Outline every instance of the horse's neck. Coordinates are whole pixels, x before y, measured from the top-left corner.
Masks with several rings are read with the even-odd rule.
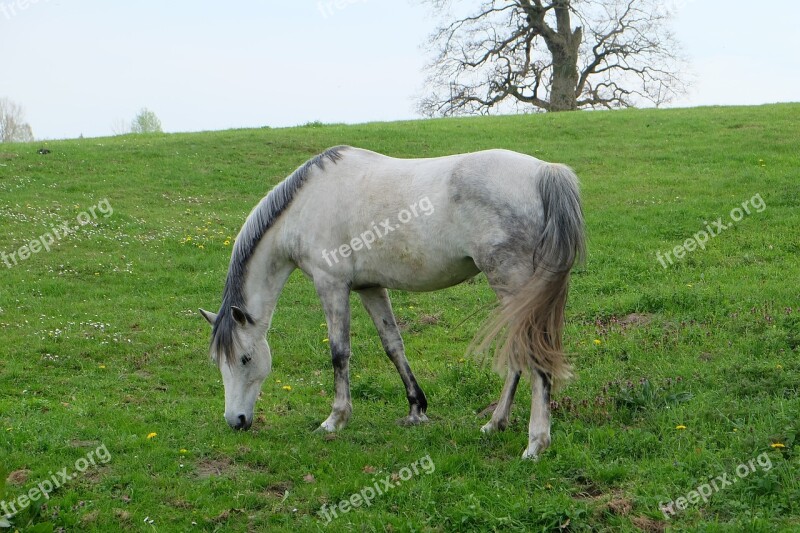
[[[296,267],[272,246],[260,246],[258,251],[249,261],[244,284],[244,292],[247,310],[264,330],[268,329],[280,294],[287,281],[289,276]]]

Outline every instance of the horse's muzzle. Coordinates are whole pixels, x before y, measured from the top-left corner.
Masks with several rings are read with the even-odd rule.
[[[230,427],[235,430],[239,430],[246,431],[251,427],[252,423],[252,419],[248,420],[244,414],[240,414],[235,421],[228,420]]]

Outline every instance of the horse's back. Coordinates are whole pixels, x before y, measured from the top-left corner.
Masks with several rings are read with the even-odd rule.
[[[490,257],[499,245],[506,254],[513,246],[529,257],[528,250],[534,246],[535,237],[532,233],[541,220],[541,209],[535,186],[535,173],[542,162],[530,156],[504,150],[493,150],[435,158],[417,159],[400,159],[357,148],[345,148],[336,164],[328,164],[309,180],[286,219],[284,231],[300,268],[308,273],[350,277],[354,287],[376,285],[409,290],[432,290],[454,285],[479,272],[478,258]]]

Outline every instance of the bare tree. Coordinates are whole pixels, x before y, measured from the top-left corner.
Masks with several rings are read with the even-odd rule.
[[[24,122],[24,112],[21,106],[6,98],[0,99],[0,142],[6,143],[11,142],[28,142],[33,141],[33,136],[31,126]]]
[[[485,113],[513,109],[529,111],[565,111],[586,108],[613,108],[633,106],[643,101],[662,105],[686,90],[679,74],[683,65],[678,43],[668,28],[671,13],[657,0],[483,0],[478,10],[443,24],[430,36],[430,43],[437,54],[428,66],[428,95],[420,100],[420,110],[428,116]],[[422,0],[433,6],[442,19],[452,20],[447,13],[453,5],[452,0]]]
[[[131,128],[131,133],[162,133],[162,128],[160,120],[154,112],[144,107],[134,119]]]
[[[119,118],[112,121],[111,128],[113,135],[117,136],[126,134],[132,132],[131,126],[123,119]]]

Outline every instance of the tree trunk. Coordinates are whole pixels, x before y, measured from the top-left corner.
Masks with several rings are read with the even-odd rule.
[[[577,110],[577,98],[576,89],[579,78],[577,67],[577,46],[574,54],[567,52],[553,54],[553,77],[550,95],[550,107],[549,111],[553,112]]]
[[[579,26],[573,31],[571,26],[570,7],[570,0],[554,0],[557,28],[548,41],[545,37],[546,44],[552,55],[553,63],[553,77],[550,95],[550,111],[555,112],[577,110],[577,87],[579,80],[579,75],[577,66],[579,50],[582,38],[582,30]]]

